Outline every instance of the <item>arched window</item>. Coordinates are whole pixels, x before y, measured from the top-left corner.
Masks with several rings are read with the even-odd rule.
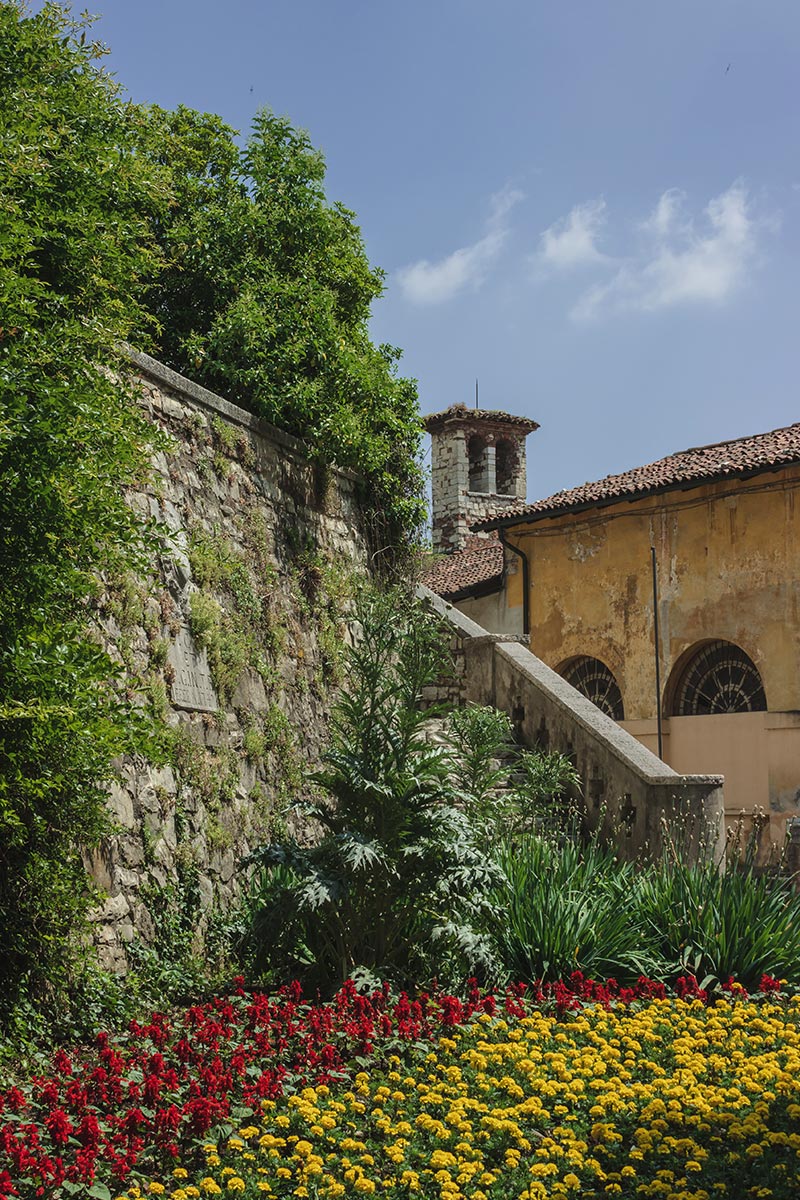
[[[581,656],[573,659],[560,668],[560,673],[564,679],[590,700],[602,711],[617,721],[624,720],[624,709],[620,689],[614,676],[610,670],[601,660],[588,656]]]
[[[676,716],[717,714],[767,710],[767,702],[761,678],[756,666],[746,653],[733,643],[721,640],[708,641],[692,651],[679,667],[677,681],[672,691],[671,714]]]
[[[516,489],[516,481],[518,470],[518,457],[516,448],[509,439],[501,439],[496,442],[496,493],[503,495],[515,495]]]
[[[488,458],[486,442],[479,434],[473,434],[468,442],[469,478],[469,491],[481,493],[489,491],[488,468]]]

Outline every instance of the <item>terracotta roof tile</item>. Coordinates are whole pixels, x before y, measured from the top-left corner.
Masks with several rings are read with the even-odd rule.
[[[467,421],[471,423],[475,422],[498,423],[512,425],[528,433],[539,428],[539,424],[534,420],[521,416],[517,416],[498,410],[469,409],[465,404],[456,404],[445,410],[423,416],[423,426],[429,432],[449,422]]]
[[[465,549],[446,556],[436,561],[421,581],[430,589],[446,599],[457,597],[466,590],[489,584],[495,580],[500,584],[504,563],[503,546],[497,538],[473,538],[467,542]]]
[[[800,422],[774,431],[678,452],[655,462],[551,495],[532,504],[514,506],[501,515],[476,524],[473,528],[487,530],[529,519],[541,519],[574,509],[604,505],[677,488],[699,486],[703,483],[776,469],[783,465],[800,462]]]

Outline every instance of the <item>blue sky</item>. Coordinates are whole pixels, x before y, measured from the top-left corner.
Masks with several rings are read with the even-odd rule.
[[[403,371],[418,378],[423,412],[473,400],[477,375],[481,405],[534,417],[542,426],[529,440],[528,488],[531,499],[698,444],[740,436],[798,421],[800,201],[797,125],[800,6],[793,0],[511,0],[408,0],[401,5],[372,0],[227,0],[98,0],[96,34],[112,48],[106,63],[135,100],[214,111],[245,133],[256,107],[266,105],[307,129],[328,160],[328,194],[356,211],[371,261],[387,271],[387,291],[374,310],[373,336],[404,348]]]

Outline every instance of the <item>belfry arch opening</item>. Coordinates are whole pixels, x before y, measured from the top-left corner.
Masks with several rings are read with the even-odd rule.
[[[718,639],[705,641],[693,647],[683,655],[674,668],[667,690],[666,711],[673,716],[693,716],[762,711],[767,711],[767,702],[763,683],[757,667],[747,653],[734,643]]]
[[[515,495],[519,463],[517,450],[513,442],[506,438],[497,440],[495,459],[496,481],[496,493],[502,495]]]
[[[620,688],[612,671],[599,659],[586,655],[573,657],[558,668],[558,673],[569,683],[607,715],[616,721],[624,721],[624,707]]]
[[[489,459],[487,441],[479,434],[474,434],[469,437],[467,448],[468,452],[468,475],[470,492],[486,493],[490,490],[489,471]]]

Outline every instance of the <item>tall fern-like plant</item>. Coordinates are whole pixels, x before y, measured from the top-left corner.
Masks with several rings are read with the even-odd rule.
[[[254,919],[249,943],[256,971],[301,973],[322,988],[333,988],[352,975],[389,977],[406,984],[463,972],[489,962],[489,942],[479,933],[499,871],[481,849],[477,829],[458,803],[447,751],[426,742],[422,729],[431,712],[421,709],[422,691],[447,669],[447,638],[435,618],[400,590],[362,596],[358,612],[360,634],[347,653],[346,671],[349,683],[334,712],[331,744],[317,779],[327,797],[304,811],[324,832],[312,847],[292,841],[263,847],[251,857],[262,873],[253,901]]]

